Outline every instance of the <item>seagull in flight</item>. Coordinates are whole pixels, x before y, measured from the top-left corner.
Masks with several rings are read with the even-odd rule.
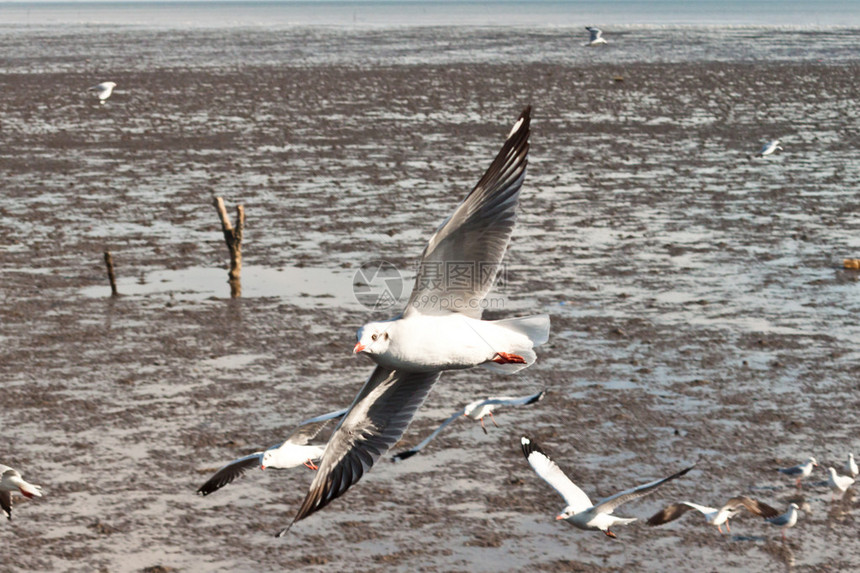
[[[652,493],[662,485],[689,472],[694,466],[689,467],[667,477],[625,490],[595,503],[576,485],[563,472],[534,441],[527,437],[522,437],[521,442],[524,455],[537,474],[554,488],[565,499],[566,507],[555,519],[567,521],[579,529],[603,531],[605,535],[615,538],[616,534],[609,529],[617,525],[622,525],[634,522],[637,518],[624,518],[613,515],[613,511],[622,504]]]
[[[11,520],[12,501],[12,492],[18,492],[27,498],[42,497],[41,486],[32,484],[25,481],[17,470],[5,465],[0,464],[0,511],[6,516],[8,520]]]
[[[547,315],[491,322],[481,321],[481,303],[492,285],[513,231],[519,194],[524,179],[529,143],[531,108],[525,107],[491,165],[469,194],[433,235],[424,251],[412,296],[402,316],[385,323],[371,323],[361,328],[354,352],[369,354],[378,363],[330,438],[319,464],[319,469],[298,511],[290,524],[276,535],[283,536],[294,524],[321,509],[344,493],[373,467],[380,456],[399,440],[444,369],[469,367],[483,363],[521,368],[535,361],[532,348],[548,339],[549,320]],[[486,272],[472,275],[475,280],[463,283],[447,273],[445,261],[470,264]],[[441,276],[434,272],[443,269]]]
[[[720,533],[724,533],[720,527],[725,524],[727,533],[730,532],[729,520],[742,510],[746,509],[755,515],[765,518],[777,517],[779,511],[764,503],[745,496],[739,496],[729,499],[721,508],[715,508],[684,501],[671,504],[648,519],[647,523],[650,527],[664,524],[679,518],[689,511],[695,510],[703,514],[707,523],[716,526]]]
[[[764,144],[760,150],[754,157],[762,157],[770,155],[774,153],[778,150],[784,150],[780,144],[780,140],[776,139],[768,142]]]
[[[602,36],[603,31],[596,27],[586,26],[585,29],[589,31],[590,35],[589,41],[583,45],[587,47],[595,47],[600,45],[604,45],[608,43]]]
[[[204,496],[209,495],[243,475],[248,470],[259,466],[263,471],[267,468],[286,469],[303,465],[311,469],[318,469],[313,460],[319,459],[324,450],[324,445],[309,444],[330,420],[339,418],[346,414],[347,410],[343,409],[303,421],[289,434],[285,441],[262,451],[256,452],[235,460],[220,468],[195,493]]]
[[[542,391],[535,394],[518,398],[510,397],[492,397],[472,402],[446,419],[441,425],[419,444],[408,450],[402,451],[391,457],[393,462],[401,461],[416,454],[433,440],[443,429],[456,420],[466,416],[481,422],[481,426],[485,434],[488,433],[482,419],[488,415],[492,418],[493,424],[497,426],[492,412],[499,406],[515,406],[532,404],[541,400],[546,392]]]

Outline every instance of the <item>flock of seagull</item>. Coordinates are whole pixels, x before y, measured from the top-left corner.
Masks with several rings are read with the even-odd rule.
[[[388,449],[398,442],[444,370],[480,367],[509,374],[532,365],[537,357],[534,349],[549,340],[550,320],[547,314],[497,320],[482,320],[482,302],[492,287],[514,230],[519,195],[525,176],[529,146],[531,107],[524,108],[492,163],[472,190],[430,238],[422,254],[414,289],[403,313],[388,320],[367,323],[358,330],[354,350],[377,364],[349,407],[302,421],[281,443],[230,462],[216,471],[196,492],[203,496],[210,495],[252,469],[307,467],[317,472],[292,522],[276,534],[284,535],[294,524],[325,507],[359,481]],[[616,507],[654,492],[663,485],[692,471],[694,464],[655,481],[636,486],[594,503],[530,437],[521,437],[522,452],[533,470],[562,496],[566,505],[557,518],[584,530],[598,530],[614,538],[613,527],[638,520],[614,515]],[[672,503],[645,521],[650,527],[668,523],[694,510],[703,514],[707,523],[729,531],[729,520],[744,509],[784,531],[797,523],[799,506],[793,502],[783,514],[760,500],[736,495],[718,509],[686,501]],[[504,406],[526,406],[543,400],[546,391],[520,397],[501,396],[477,400],[450,415],[437,429],[413,448],[394,454],[390,460],[400,462],[418,453],[449,425],[464,416],[480,422],[483,431],[487,415],[495,425],[494,409]],[[10,520],[13,491],[29,498],[42,496],[41,487],[26,482],[17,470],[0,464],[0,508]],[[859,470],[851,454],[843,477],[828,467],[830,487],[842,493],[853,484]],[[464,282],[433,274],[453,261],[474,265],[473,280]],[[812,458],[803,464],[778,470],[795,479],[798,487],[818,463]],[[103,105],[117,85],[113,82],[104,82],[92,88]],[[336,425],[327,443],[312,443],[326,425],[336,420]],[[607,43],[600,30],[589,26],[590,46]],[[781,148],[778,140],[766,144],[757,156],[768,156]]]

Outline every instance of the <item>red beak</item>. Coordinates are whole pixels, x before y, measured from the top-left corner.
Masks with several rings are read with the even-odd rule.
[[[355,345],[354,349],[354,353],[358,353],[364,351],[366,347],[359,342]]]
[[[262,464],[260,469],[262,470],[265,470],[265,466],[262,466]]]
[[[556,520],[560,520],[564,519],[564,516],[560,514],[556,518]]]

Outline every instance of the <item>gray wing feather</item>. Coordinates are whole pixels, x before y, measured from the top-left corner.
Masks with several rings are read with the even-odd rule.
[[[600,501],[594,506],[596,511],[604,513],[611,513],[619,506],[632,500],[649,494],[653,492],[662,485],[667,482],[682,476],[691,470],[696,466],[692,466],[667,477],[651,482],[623,491]]]
[[[311,440],[317,436],[330,420],[342,417],[347,413],[348,409],[343,409],[331,412],[301,422],[289,435],[285,441],[298,445],[305,445]]]
[[[358,394],[348,412],[333,433],[322,456],[317,473],[302,504],[290,525],[278,533],[278,537],[282,536],[298,521],[318,511],[343,494],[367,472],[387,449],[401,438],[417,410],[423,403],[432,386],[439,378],[441,372],[418,372],[394,371],[377,366]]]
[[[540,401],[545,395],[546,391],[545,390],[532,395],[521,397],[493,397],[483,401],[478,405],[508,405],[512,406],[527,405]]]
[[[516,219],[516,207],[526,168],[530,129],[530,107],[526,107],[490,167],[477,184],[449,218],[434,233],[423,252],[414,287],[404,317],[415,311],[430,314],[444,314],[454,310],[478,319],[483,311],[477,303],[486,296],[494,282],[512,234]],[[453,301],[447,305],[438,302],[445,299]],[[464,270],[469,275],[465,280],[461,274]]]
[[[205,496],[210,494],[225,486],[244,474],[247,470],[260,466],[262,459],[263,452],[257,452],[238,459],[227,464],[218,470],[197,490],[197,494]]]
[[[401,461],[408,458],[417,453],[426,446],[445,428],[450,424],[465,414],[465,409],[463,409],[453,414],[448,418],[428,436],[422,441],[411,449],[402,451],[392,456],[392,461]]]
[[[5,491],[0,491],[0,509],[2,509],[2,513],[6,516],[8,520],[11,520],[11,516],[12,502],[11,492]]]
[[[664,524],[670,522],[679,518],[689,511],[695,509],[694,507],[684,502],[678,502],[670,505],[654,514],[645,522],[650,526],[655,526]]]

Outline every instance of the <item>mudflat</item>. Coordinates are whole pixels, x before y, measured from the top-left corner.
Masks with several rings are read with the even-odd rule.
[[[860,257],[857,60],[834,63],[776,58],[761,61],[632,61],[505,58],[504,51],[485,61],[357,60],[374,51],[379,35],[350,36],[353,61],[293,62],[271,34],[233,32],[220,64],[218,34],[178,35],[166,56],[146,49],[167,44],[157,32],[131,34],[116,54],[87,61],[78,53],[62,59],[75,36],[14,35],[0,82],[0,235],[0,350],[2,459],[45,488],[43,499],[14,501],[13,521],[0,524],[4,571],[250,571],[294,569],[437,571],[650,571],[850,570],[860,557],[855,497],[832,500],[820,467],[800,490],[774,470],[814,457],[839,469],[858,442],[860,273],[842,269],[842,259]],[[445,373],[399,446],[411,447],[453,412],[477,397],[548,392],[543,402],[500,412],[487,434],[466,418],[454,424],[419,455],[395,465],[386,458],[345,495],[277,540],[272,535],[291,520],[313,476],[309,469],[254,472],[204,499],[193,492],[220,464],[279,442],[300,419],[349,405],[373,365],[350,354],[357,327],[398,311],[370,312],[350,297],[354,271],[367,261],[387,260],[408,275],[430,234],[478,180],[524,105],[534,106],[530,157],[518,221],[493,317],[549,312],[552,334],[533,367],[508,377],[481,370]],[[533,437],[593,499],[698,463],[692,473],[618,512],[643,520],[672,500],[715,505],[743,493],[782,509],[795,500],[805,510],[784,544],[777,530],[747,515],[734,520],[731,535],[721,535],[693,515],[656,529],[639,523],[617,529],[617,541],[554,521],[564,501],[531,471],[518,446],[521,435]],[[244,298],[229,299],[225,248],[212,197],[246,207]],[[102,251],[112,251],[122,297],[110,297]],[[114,95],[102,106],[85,89],[105,79],[118,83]],[[779,138],[786,150],[776,155],[749,160],[764,141]],[[547,35],[522,37],[521,53],[538,53]],[[484,31],[486,43],[501,42],[496,32]]]

